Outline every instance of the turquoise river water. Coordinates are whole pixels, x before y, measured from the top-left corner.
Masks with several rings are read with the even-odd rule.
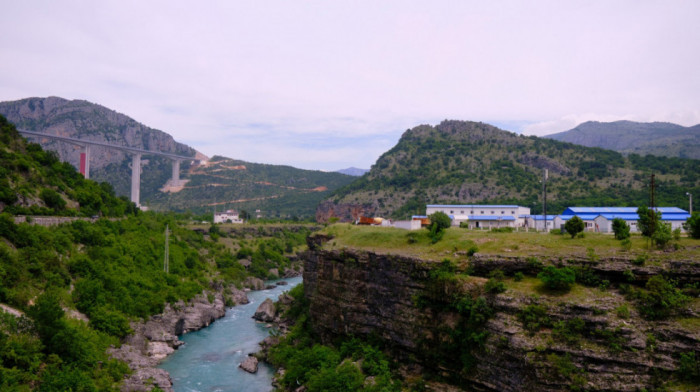
[[[277,286],[273,289],[248,292],[249,304],[236,306],[228,309],[225,316],[206,328],[181,336],[180,339],[186,343],[173,354],[164,360],[159,367],[170,372],[175,392],[234,392],[238,391],[255,392],[264,392],[272,390],[271,382],[274,372],[272,368],[261,362],[257,374],[250,374],[237,367],[249,354],[259,350],[258,343],[269,335],[269,329],[251,318],[256,309],[267,297],[276,301],[278,296],[301,282],[301,277],[283,279],[289,284]]]

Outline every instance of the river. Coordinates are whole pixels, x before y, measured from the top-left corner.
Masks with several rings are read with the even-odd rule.
[[[238,391],[263,392],[272,391],[271,381],[275,370],[261,361],[257,374],[250,374],[237,367],[249,354],[259,350],[258,343],[268,336],[269,329],[251,318],[256,309],[268,297],[276,301],[279,295],[303,281],[301,277],[284,279],[289,285],[277,286],[273,289],[248,292],[249,304],[236,306],[228,309],[225,316],[206,328],[183,335],[179,338],[186,343],[158,366],[168,371],[172,379],[175,392],[233,392]],[[274,284],[276,280],[265,283]]]

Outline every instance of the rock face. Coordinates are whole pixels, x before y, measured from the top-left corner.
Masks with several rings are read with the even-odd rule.
[[[459,359],[465,352],[454,344],[463,335],[455,334],[469,318],[448,305],[452,293],[445,288],[436,291],[431,273],[440,263],[413,258],[351,250],[324,250],[314,243],[309,243],[310,250],[304,253],[304,291],[310,302],[309,315],[314,331],[327,343],[339,337],[370,337],[381,340],[403,366],[418,369],[419,374],[432,374],[451,384],[449,390],[504,391],[561,391],[577,385],[588,390],[634,391],[655,388],[667,381],[679,367],[679,354],[700,351],[700,330],[676,321],[651,321],[641,318],[633,304],[617,290],[580,286],[567,295],[536,294],[531,287],[539,281],[533,278],[524,283],[507,282],[508,290],[500,294],[488,294],[484,289],[485,277],[466,276],[455,289],[462,297],[484,297],[492,312],[483,326],[483,345],[470,351],[474,358],[469,368]],[[497,268],[506,271],[514,263],[517,271],[525,271],[529,265],[512,260],[495,258],[490,263],[484,258],[474,258],[472,268],[477,271]],[[531,304],[545,309],[547,320],[537,332],[526,329],[520,316]],[[583,329],[570,335],[576,341],[564,341],[553,331],[560,321],[560,329],[572,320],[582,323]],[[618,274],[616,264],[628,269],[621,260],[600,260],[596,267],[603,276],[614,278]],[[663,273],[673,275],[675,270],[685,270],[687,282],[697,279],[697,262],[689,261],[684,268],[667,267]],[[691,307],[685,310],[685,317],[698,319],[697,309]],[[640,268],[640,275],[662,273],[652,268]],[[448,390],[446,386],[435,385],[430,390]],[[465,264],[472,262],[465,257]]]
[[[258,369],[258,360],[256,357],[252,356],[248,356],[245,361],[240,364],[239,367],[245,371],[249,373],[256,373]]]
[[[260,304],[253,316],[254,319],[263,322],[270,322],[274,321],[275,317],[275,306],[273,301],[269,297]]]
[[[112,357],[125,361],[134,372],[124,382],[121,390],[125,392],[136,391],[149,391],[155,386],[165,391],[172,391],[172,382],[167,371],[155,368],[161,360],[171,353],[184,343],[178,340],[178,335],[204,328],[225,315],[225,300],[221,292],[213,293],[215,299],[210,303],[207,293],[200,294],[188,303],[180,301],[173,305],[167,304],[163,313],[152,317],[145,322],[132,323],[133,334],[128,336],[120,347],[107,350]],[[246,299],[238,303],[247,303],[247,298],[243,292],[231,287],[231,297],[234,301]]]

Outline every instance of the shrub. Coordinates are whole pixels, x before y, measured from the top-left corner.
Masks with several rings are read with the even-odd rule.
[[[552,336],[556,339],[571,345],[577,344],[582,334],[585,330],[585,322],[580,318],[577,317],[569,320],[556,322],[553,327]]]
[[[615,218],[612,223],[612,227],[614,234],[615,238],[619,240],[624,240],[630,238],[630,227],[625,220],[619,218]]]
[[[624,251],[628,252],[631,250],[632,244],[629,238],[624,238],[620,243],[621,246]]]
[[[45,188],[40,192],[40,198],[43,200],[47,207],[51,208],[57,211],[62,210],[66,207],[66,201],[62,198],[60,194],[51,189]]]
[[[472,245],[468,250],[467,252],[467,256],[471,257],[472,256],[476,253],[478,252],[478,247],[476,245]]]
[[[562,233],[561,229],[551,229],[550,232],[550,234],[561,235]]]
[[[632,264],[639,266],[643,266],[644,265],[646,261],[648,256],[645,254],[641,254],[638,256],[633,260],[632,259]]]
[[[487,292],[496,294],[501,293],[506,291],[506,287],[503,281],[504,277],[504,273],[500,270],[495,270],[490,273],[490,279],[486,283],[484,287]]]
[[[518,313],[518,319],[523,323],[523,328],[531,333],[531,334],[537,332],[540,328],[550,326],[550,320],[547,314],[547,309],[541,305],[530,304]]]
[[[429,230],[432,243],[436,243],[442,239],[445,230],[451,226],[451,220],[448,215],[440,211],[434,213],[429,216],[431,224],[426,228]]]
[[[557,268],[552,266],[544,267],[544,270],[538,274],[538,278],[542,281],[547,289],[560,291],[568,291],[575,282],[576,274],[574,270],[568,267]]]
[[[646,286],[646,291],[639,291],[637,295],[639,302],[639,308],[640,312],[645,318],[654,320],[666,318],[679,310],[689,302],[689,298],[686,296],[670,282],[660,275],[656,275],[648,280]]]
[[[523,273],[521,272],[516,272],[514,275],[514,281],[519,282],[520,280],[521,282],[524,277]]]
[[[638,208],[637,212],[639,217],[638,224],[638,228],[644,237],[652,237],[657,227],[657,222],[661,222],[661,212],[652,210],[644,206]]]
[[[652,239],[656,245],[660,249],[664,249],[669,242],[671,241],[672,237],[671,226],[669,223],[665,223],[658,220],[656,229],[652,235]]]
[[[688,232],[691,238],[700,239],[700,212],[696,211],[689,217],[684,225],[685,228]]]
[[[564,227],[567,233],[571,234],[571,238],[574,238],[578,233],[583,232],[584,228],[584,223],[582,219],[577,216],[574,216],[566,222]]]
[[[700,383],[700,358],[697,357],[696,353],[691,351],[686,353],[681,353],[679,362],[678,375],[682,380],[696,383]]]

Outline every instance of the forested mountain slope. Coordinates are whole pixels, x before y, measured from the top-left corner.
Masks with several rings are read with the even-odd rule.
[[[583,123],[568,131],[545,136],[552,139],[592,147],[599,147],[613,150],[624,153],[635,153],[641,155],[650,154],[660,156],[700,159],[700,124],[690,127],[684,127],[676,124],[659,122],[645,123],[628,121],[604,122],[591,122]]]
[[[330,195],[332,191],[353,181],[356,177],[334,172],[326,172],[300,169],[288,166],[253,163],[216,156],[204,165],[192,167],[187,175],[190,180],[181,191],[174,193],[158,193],[146,202],[154,210],[186,210],[201,212],[230,208],[246,211],[255,217],[255,211],[260,210],[259,214],[264,218],[308,218],[312,217],[319,202]]]
[[[650,173],[656,173],[656,200],[658,205],[687,206],[686,192],[700,193],[700,160],[634,155],[625,156],[615,151],[586,147],[532,136],[528,137],[505,131],[484,123],[457,121],[444,121],[436,126],[422,125],[406,131],[396,146],[381,156],[366,175],[351,184],[340,189],[320,205],[316,215],[320,221],[335,215],[349,220],[351,212],[405,219],[412,214],[425,213],[425,204],[470,203],[512,203],[531,207],[534,214],[542,211],[542,169],[549,169],[547,212],[558,213],[569,205],[616,206],[634,206],[648,204]]]

